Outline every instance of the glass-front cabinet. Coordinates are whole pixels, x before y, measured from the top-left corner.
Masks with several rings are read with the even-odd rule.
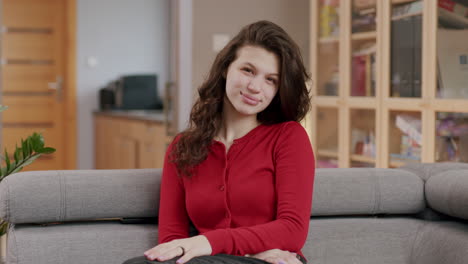
[[[318,167],[375,167],[380,168],[399,167],[409,163],[454,161],[459,162],[468,162],[468,0],[311,0],[311,57],[313,126],[309,130],[318,158]]]

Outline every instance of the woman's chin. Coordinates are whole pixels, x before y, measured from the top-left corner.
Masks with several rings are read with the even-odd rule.
[[[236,111],[238,112],[238,113],[243,116],[256,116],[258,113],[259,112],[253,109],[240,109]]]

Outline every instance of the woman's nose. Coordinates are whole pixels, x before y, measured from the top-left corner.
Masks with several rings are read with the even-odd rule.
[[[259,83],[259,78],[252,78],[249,83],[247,87],[249,91],[253,93],[257,93],[260,92],[261,86],[260,81]]]

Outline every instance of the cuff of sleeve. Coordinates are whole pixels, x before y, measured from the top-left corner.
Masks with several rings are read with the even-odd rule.
[[[212,255],[214,255],[222,253],[229,254],[229,253],[226,248],[229,241],[227,237],[228,233],[226,230],[220,229],[216,229],[218,230],[207,231],[209,232],[202,233],[208,240],[211,246],[212,250],[211,256]]]

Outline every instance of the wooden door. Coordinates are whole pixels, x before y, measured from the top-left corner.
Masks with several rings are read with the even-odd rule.
[[[74,9],[74,1],[62,0],[2,0],[1,58],[1,82],[2,100],[1,104],[9,107],[2,115],[2,138],[1,143],[2,153],[5,147],[11,154],[14,150],[15,145],[20,143],[21,138],[25,138],[35,132],[41,132],[45,139],[46,146],[56,148],[56,153],[49,155],[44,155],[24,170],[71,169],[75,167],[75,117],[73,84],[74,66],[70,66],[74,61],[74,43],[73,28],[75,24],[69,20],[75,18],[70,9]]]

